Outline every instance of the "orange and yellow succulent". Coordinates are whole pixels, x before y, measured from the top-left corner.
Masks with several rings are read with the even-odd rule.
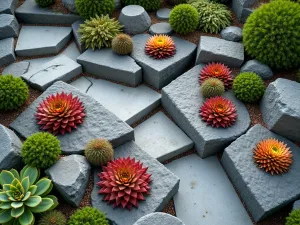
[[[150,56],[156,59],[163,59],[171,57],[176,54],[176,48],[175,43],[172,38],[166,35],[155,35],[151,37],[150,37],[146,43],[145,49],[145,53]]]

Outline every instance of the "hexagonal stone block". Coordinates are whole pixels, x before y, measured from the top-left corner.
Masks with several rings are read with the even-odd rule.
[[[25,61],[20,62],[14,63],[13,63],[3,69],[2,75],[6,75],[11,74],[17,77],[19,77],[28,71],[28,70],[30,63]]]
[[[4,13],[8,14],[12,14],[13,16],[16,7],[17,7],[19,0],[1,0],[0,3],[0,14]]]
[[[256,125],[250,129],[247,133],[239,138],[226,148],[221,161],[223,166],[247,207],[253,218],[256,222],[260,221],[278,211],[285,206],[300,198],[300,149],[290,141],[268,130],[260,125]],[[275,138],[286,143],[292,152],[293,156],[293,162],[288,172],[281,175],[272,175],[259,168],[253,160],[253,150],[258,142],[268,138]]]
[[[163,8],[159,9],[156,13],[156,17],[159,19],[164,20],[168,20],[171,12],[171,9],[167,8]]]
[[[18,22],[14,16],[9,14],[0,14],[0,40],[3,39],[13,37],[17,37],[19,32],[19,26]]]
[[[81,35],[78,31],[78,30],[80,27],[80,25],[84,23],[84,20],[81,19],[77,21],[72,24],[72,28],[74,39],[75,37],[75,42],[80,52],[83,53],[86,49],[85,44],[80,41],[81,37]]]
[[[22,166],[22,162],[21,153],[22,143],[21,141],[13,131],[0,124],[0,138],[1,142],[0,149],[0,170],[9,170],[13,168],[19,168]]]
[[[249,114],[244,104],[235,97],[232,90],[225,92],[224,96],[233,102],[236,106],[238,117],[236,123],[232,126],[228,128],[216,128],[206,125],[206,122],[202,121],[199,112],[200,107],[205,100],[200,91],[199,78],[199,74],[204,65],[198,65],[193,68],[162,89],[162,104],[180,128],[194,141],[196,150],[202,158],[212,155],[224,149],[229,144],[241,135],[246,132],[250,125],[250,119]]]
[[[97,184],[99,181],[99,177],[96,175],[101,172],[98,168],[94,170],[94,187],[91,196],[91,202],[92,206],[99,209],[106,214],[107,218],[114,222],[118,225],[130,225],[134,224],[137,220],[146,215],[157,211],[161,211],[178,190],[179,186],[179,178],[171,172],[164,166],[156,160],[140,149],[138,145],[135,144],[135,142],[131,141],[115,149],[115,158],[124,157],[133,157],[137,160],[141,161],[145,167],[148,167],[148,173],[152,174],[151,179],[153,180],[150,184],[151,189],[149,194],[151,195],[145,196],[145,201],[139,201],[139,208],[134,208],[130,211],[126,209],[118,208],[113,209],[112,205],[108,205],[106,201],[102,201],[103,195],[98,195],[99,188]]]
[[[135,223],[132,225],[184,225],[182,221],[175,217],[165,213],[157,212],[156,213],[152,213],[142,217]]]
[[[0,40],[0,66],[1,66],[12,63],[13,62],[17,59],[16,58],[14,51],[14,38],[5,38],[7,39]]]
[[[57,136],[59,140],[64,154],[80,154],[84,152],[84,149],[89,140],[97,138],[104,138],[111,142],[114,147],[121,145],[126,142],[134,139],[133,129],[105,108],[99,103],[88,95],[82,93],[77,89],[72,86],[61,81],[58,81],[51,86],[40,96],[22,113],[19,116],[11,125],[9,126],[23,137],[26,138],[35,133],[40,131],[40,128],[35,118],[36,109],[43,100],[50,95],[63,92],[67,93],[71,93],[79,98],[82,102],[85,108],[85,113],[84,122],[71,132],[64,135],[59,135]]]
[[[260,76],[261,78],[265,80],[270,79],[273,77],[273,73],[270,67],[262,63],[257,60],[253,59],[255,60],[250,60],[245,63],[241,68],[241,72],[253,72]]]
[[[192,62],[194,59],[194,54],[196,49],[196,45],[182,39],[176,37],[172,37],[176,45],[176,54],[172,57],[166,59],[158,60],[160,59],[155,59],[145,54],[145,45],[147,41],[151,36],[148,34],[140,34],[133,37],[134,44],[134,48],[131,56],[136,60],[137,64],[141,66],[143,70],[143,78],[145,82],[158,89],[159,89],[170,83],[171,81],[181,75]]]
[[[281,135],[291,140],[300,142],[300,102],[296,100],[300,97],[300,84],[296,82],[285,79],[280,78],[273,82],[270,83],[261,101],[260,108],[262,113],[263,121],[267,124],[268,128],[276,133]]]
[[[158,23],[151,25],[150,29],[149,30],[150,34],[154,35],[157,34],[159,35],[160,34],[170,35],[174,32],[173,31],[169,23],[163,22],[162,23]]]
[[[230,26],[228,27],[227,27],[221,31],[221,37],[226,40],[231,41],[233,41],[238,42],[242,40],[242,29],[240,27]]]

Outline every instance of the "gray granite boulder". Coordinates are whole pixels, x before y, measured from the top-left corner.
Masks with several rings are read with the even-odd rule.
[[[242,29],[240,27],[230,26],[228,27],[227,27],[221,31],[221,37],[226,40],[230,41],[239,42],[242,40]]]
[[[263,120],[267,125],[269,129],[291,140],[300,142],[300,102],[298,101],[300,94],[300,84],[296,82],[285,79],[280,78],[275,81],[269,84],[261,101],[260,107],[262,114]]]
[[[261,78],[265,80],[270,79],[273,77],[273,73],[270,67],[254,59],[255,60],[250,60],[245,63],[241,68],[241,72],[253,72],[260,76]]]
[[[12,74],[13,75],[17,77],[19,77],[24,74],[27,73],[28,69],[30,65],[30,63],[26,61],[23,61],[19,62],[13,63],[6,67],[4,69],[2,73],[4,75]]]
[[[142,217],[135,223],[132,225],[184,225],[184,223],[176,217],[172,216],[169,214],[164,213],[160,212],[155,212],[157,213],[152,213]]]
[[[167,86],[162,89],[162,105],[172,117],[178,126],[194,141],[196,150],[202,159],[221,151],[233,141],[247,131],[250,125],[250,119],[249,114],[244,104],[235,97],[232,90],[225,92],[224,96],[233,102],[236,106],[238,117],[235,124],[228,128],[216,128],[206,125],[206,122],[202,121],[199,112],[200,107],[205,100],[200,91],[200,86],[198,80],[200,71],[205,66],[201,64],[196,66],[176,79]]]
[[[168,20],[171,12],[171,9],[167,8],[163,8],[159,9],[156,13],[156,17],[161,20]]]
[[[99,188],[97,184],[100,180],[97,175],[101,171],[97,169],[94,170],[94,187],[91,196],[91,201],[92,207],[99,209],[106,214],[107,218],[114,222],[118,225],[130,225],[134,224],[137,220],[146,215],[153,212],[161,211],[173,196],[177,193],[179,186],[179,178],[171,172],[164,166],[157,161],[139,148],[135,143],[136,142],[131,141],[115,149],[115,158],[124,157],[133,157],[137,160],[141,161],[145,167],[149,167],[148,168],[147,172],[153,175],[151,177],[152,181],[150,184],[151,189],[149,194],[151,195],[145,196],[145,201],[139,201],[139,208],[134,208],[130,211],[126,209],[118,208],[114,209],[112,205],[108,205],[106,201],[102,201],[103,195],[98,195]]]
[[[74,39],[75,37],[75,42],[80,52],[83,53],[86,49],[85,44],[80,41],[81,37],[81,35],[78,31],[78,30],[80,27],[80,25],[84,23],[84,20],[81,19],[77,21],[72,24],[72,28]]]
[[[120,15],[118,19],[120,23],[124,26],[124,30],[126,33],[133,34],[137,34],[145,32],[149,28],[151,24],[151,20],[148,14],[142,6],[136,5],[128,5],[123,8]]]
[[[14,16],[9,14],[0,14],[0,40],[3,39],[13,37],[18,37],[19,30],[19,26],[18,22]]]
[[[68,93],[73,93],[73,96],[77,96],[82,102],[85,108],[85,113],[84,122],[71,132],[64,135],[59,135],[57,136],[60,141],[62,149],[64,154],[80,154],[84,152],[84,149],[89,140],[97,138],[104,138],[111,142],[114,147],[121,145],[126,142],[134,139],[134,133],[132,128],[109,111],[91,97],[86,94],[82,93],[77,89],[72,86],[61,81],[58,81],[51,86],[40,96],[23,112],[9,126],[23,137],[26,138],[35,133],[40,131],[40,127],[38,126],[34,115],[35,115],[37,106],[49,95],[63,92]]]
[[[294,202],[293,206],[293,210],[297,210],[300,209],[300,200],[298,200]]]
[[[254,5],[256,1],[254,0],[232,0],[231,5],[231,7],[233,11],[239,20],[239,21],[244,22],[245,22],[248,14],[247,13],[248,9],[249,11],[251,7],[252,6]]]
[[[161,34],[170,35],[174,32],[173,31],[169,23],[163,22],[162,23],[158,23],[151,25],[150,29],[149,30],[150,34],[154,35],[157,34]]]
[[[22,146],[22,142],[21,141],[13,131],[0,124],[0,138],[1,142],[0,149],[0,170],[6,169],[7,170],[11,170],[9,169],[14,168],[18,169],[21,168],[22,164],[21,151]]]
[[[17,6],[19,2],[19,0],[1,0],[0,3],[0,14],[4,13],[8,14],[12,14],[13,16],[16,6],[17,8]]]
[[[229,41],[215,37],[201,36],[200,41],[198,46],[196,64],[214,62],[220,62],[225,64],[229,66],[230,67],[240,67],[242,64],[244,60],[244,47],[242,43],[235,42]]]
[[[0,40],[0,66],[1,66],[12,63],[13,62],[17,59],[16,58],[14,50],[14,38],[5,38],[7,39]]]
[[[64,7],[65,7],[70,11],[74,13],[78,12],[76,10],[75,0],[62,0],[62,3]]]
[[[78,207],[80,202],[84,195],[89,181],[91,170],[91,166],[85,157],[81,155],[71,155],[64,157],[60,158],[54,165],[45,171],[46,175],[48,175],[53,182],[55,189],[60,193],[67,203],[73,206]]]
[[[278,135],[259,125],[255,125],[244,135],[239,138],[226,148],[223,154],[221,161],[225,170],[239,193],[242,199],[247,207],[255,222],[260,221],[279,211],[284,207],[299,199],[300,195],[300,149],[292,142]],[[293,162],[288,172],[281,175],[272,175],[259,168],[253,160],[253,150],[258,142],[268,138],[274,138],[287,144],[293,155]]]

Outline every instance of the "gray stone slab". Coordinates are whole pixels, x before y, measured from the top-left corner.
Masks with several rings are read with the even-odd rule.
[[[35,0],[26,0],[21,6],[17,8],[15,13],[17,18],[20,23],[31,24],[71,24],[80,19],[81,18],[79,15],[71,13],[69,14],[64,14],[60,12],[57,12],[46,7],[46,8],[39,7],[35,2]]]
[[[131,125],[139,120],[148,114],[153,110],[160,105],[161,94],[160,94],[155,91],[144,85],[141,85],[135,88],[129,87],[114,83],[105,80],[83,77],[75,81],[70,84],[74,86],[84,93],[86,93],[91,96],[101,104],[121,119]],[[87,78],[90,83],[87,87]]]
[[[291,210],[295,210],[300,209],[300,200],[296,200],[298,201],[295,201],[293,205],[293,209]]]
[[[194,59],[195,54],[196,50],[196,45],[182,39],[176,37],[172,37],[176,45],[176,53],[173,57],[166,59],[158,60],[151,57],[145,54],[145,45],[150,36],[149,34],[142,34],[140,35],[135,35],[133,38],[134,44],[134,48],[131,56],[136,60],[137,64],[141,66],[143,70],[143,77],[144,81],[154,87],[159,89],[170,83],[174,79],[175,79],[185,71],[187,67],[191,64]]]
[[[108,205],[107,202],[102,201],[103,195],[98,195],[99,187],[95,184],[100,181],[97,175],[101,170],[95,169],[94,174],[94,187],[91,196],[91,202],[92,206],[99,209],[106,214],[107,218],[113,221],[118,225],[130,225],[134,224],[137,220],[146,215],[154,212],[161,211],[178,190],[179,186],[179,178],[171,172],[164,166],[156,160],[140,149],[138,145],[135,144],[135,142],[131,141],[115,149],[115,158],[122,157],[133,157],[137,160],[140,160],[143,164],[143,166],[148,167],[147,172],[151,174],[152,181],[150,185],[151,188],[150,195],[145,197],[145,201],[140,201],[138,209],[134,208],[130,211],[126,209],[118,208],[113,209],[112,205]]]
[[[252,225],[252,222],[233,187],[216,156],[213,156],[202,160],[197,154],[193,154],[174,161],[166,165],[166,167],[179,177],[181,181],[179,191],[174,197],[174,201],[177,217],[182,220],[185,224],[192,225],[213,225],[217,224],[228,225]]]
[[[225,129],[223,128],[216,128],[206,125],[206,122],[202,121],[199,112],[200,107],[205,100],[201,94],[198,80],[200,71],[205,65],[198,65],[193,68],[162,89],[162,105],[172,117],[178,126],[194,141],[196,149],[201,157],[204,158],[223,150],[229,144],[241,135],[246,132],[250,125],[250,119],[249,114],[244,104],[235,97],[232,90],[226,92],[223,96],[232,101],[235,105],[237,110],[238,118],[233,126]]]
[[[227,27],[221,31],[221,37],[226,40],[231,41],[233,41],[238,42],[242,40],[242,29],[240,27],[230,26],[228,27]]]
[[[242,64],[244,60],[244,47],[242,43],[234,42],[214,37],[205,36],[201,36],[200,41],[198,46],[196,64],[205,63],[216,62],[220,62],[225,64],[231,67],[240,67]]]
[[[47,88],[57,81],[62,81],[66,82],[79,75],[82,73],[82,69],[81,65],[67,57],[67,56],[62,55],[44,64],[36,71],[32,73],[27,73],[22,75],[22,78],[32,87],[42,91],[46,90]]]
[[[0,170],[4,170],[2,169],[9,170],[15,168],[19,169],[22,165],[22,161],[21,154],[22,143],[21,141],[13,131],[0,124],[0,138],[1,142],[0,149]]]
[[[299,99],[300,93],[300,84],[297,82],[285,79],[280,78],[269,84],[261,101],[260,108],[262,113],[263,121],[267,124],[268,128],[276,133],[281,135],[291,140],[300,142],[300,102],[296,100]]]
[[[83,70],[88,73],[98,76],[98,77],[111,80],[128,84],[134,86],[136,86],[142,82],[142,70],[130,56],[126,55],[119,55],[115,53],[111,49],[105,48],[107,49],[99,49],[94,51],[90,48],[77,58],[77,62],[83,66]]]
[[[19,30],[19,26],[18,22],[14,16],[9,14],[0,14],[0,40],[3,39],[13,37],[18,37]]]
[[[42,26],[23,26],[20,32],[15,51],[18,56],[33,56],[53,54],[57,54],[68,42],[72,36],[72,29],[69,27],[64,27]]]
[[[273,73],[270,67],[262,63],[257,60],[253,59],[255,60],[250,60],[245,63],[241,68],[241,72],[253,72],[260,76],[261,78],[265,80],[270,79],[273,77]]]
[[[170,35],[174,32],[173,31],[169,23],[163,22],[159,23],[158,23],[151,25],[151,26],[149,30],[150,34],[154,35],[157,34],[161,34]]]
[[[15,9],[17,6],[19,2],[19,0],[1,0],[0,3],[0,14],[4,13],[9,14],[14,14]]]
[[[65,199],[67,203],[73,206],[78,207],[84,195],[89,181],[91,170],[91,166],[85,157],[81,155],[71,155],[64,157],[60,158],[53,166],[45,170],[45,174],[50,177],[53,183],[55,188],[61,195]]]
[[[63,92],[68,93],[73,93],[73,96],[78,96],[81,101],[82,101],[85,108],[85,113],[84,122],[71,132],[64,135],[59,135],[57,136],[60,141],[63,153],[66,154],[80,154],[84,152],[84,149],[89,140],[97,138],[104,138],[111,142],[114,147],[121,145],[126,142],[134,139],[134,130],[95,100],[72,86],[61,81],[59,81],[51,86],[28,107],[24,112],[20,114],[18,118],[12,122],[9,126],[23,137],[26,138],[35,133],[40,131],[40,128],[36,121],[34,114],[36,113],[36,109],[43,100],[50,95]]]
[[[84,20],[81,19],[77,21],[72,24],[72,28],[74,39],[75,37],[75,42],[80,52],[83,53],[86,49],[85,44],[80,41],[81,37],[81,35],[78,31],[78,30],[80,27],[80,25],[84,23]]]
[[[156,17],[159,19],[164,20],[168,20],[171,12],[171,9],[167,8],[163,8],[159,9],[156,13]]]
[[[11,63],[15,61],[16,59],[15,53],[14,50],[14,38],[9,38],[1,40],[0,41],[0,66],[3,66]]]
[[[285,206],[300,198],[300,149],[290,141],[268,130],[260,125],[256,125],[250,129],[247,133],[239,138],[226,148],[223,154],[221,162],[222,162],[223,166],[247,207],[255,222],[260,221],[278,211]],[[290,171],[282,175],[272,175],[257,167],[253,160],[253,150],[258,142],[268,138],[275,138],[286,143],[292,152],[293,156],[293,163],[290,168]]]
[[[157,113],[142,123],[135,127],[135,142],[146,152],[151,156],[161,162],[163,162],[176,156],[188,150],[192,149],[194,145],[193,141],[162,112]]]
[[[142,217],[135,223],[132,225],[185,225],[179,219],[166,213],[156,212],[157,213],[152,213]]]
[[[17,77],[19,77],[25,73],[27,73],[30,63],[25,61],[20,62],[14,63],[13,63],[3,69],[2,75],[7,75],[11,74]]]

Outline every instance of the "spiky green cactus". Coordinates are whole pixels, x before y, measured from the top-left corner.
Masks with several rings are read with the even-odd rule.
[[[112,41],[112,50],[118,54],[121,55],[126,55],[131,53],[133,49],[133,41],[131,37],[129,35],[125,34],[118,34]]]
[[[225,91],[224,83],[220,80],[216,78],[208,78],[202,83],[201,87],[201,91],[204,97],[207,98],[218,96],[221,96]]]
[[[114,151],[112,146],[111,143],[104,139],[93,139],[95,140],[91,140],[87,145],[85,149],[85,155],[87,159],[91,164],[92,165],[96,167],[100,167],[104,165],[106,165],[106,163],[112,160],[114,155]]]
[[[47,212],[42,215],[38,223],[38,225],[65,225],[67,224],[67,220],[65,215],[61,212],[56,210],[52,210],[52,211]]]

